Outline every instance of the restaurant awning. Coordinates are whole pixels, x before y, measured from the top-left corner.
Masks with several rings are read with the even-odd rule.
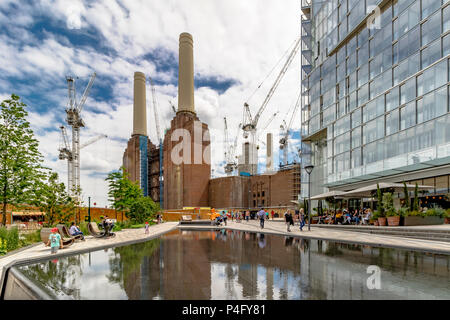
[[[349,191],[339,195],[346,198],[353,197],[370,197],[373,191],[377,190],[377,184],[373,184],[368,186]],[[379,183],[379,189],[393,188],[395,192],[403,192],[404,188],[404,183]],[[434,186],[418,185],[418,189],[421,190],[434,189]],[[407,190],[414,190],[416,186],[411,184],[406,184]]]
[[[333,190],[335,191],[331,191],[321,194],[311,197],[311,200],[320,200],[325,199],[331,197],[337,197],[343,195],[341,194],[345,194],[345,192],[341,191]]]
[[[38,216],[45,215],[45,213],[43,212],[33,212],[29,211],[31,212],[12,212],[12,215],[15,216]]]

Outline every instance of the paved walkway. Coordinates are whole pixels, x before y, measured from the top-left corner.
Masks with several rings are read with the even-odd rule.
[[[265,221],[265,229],[261,229],[257,220],[251,220],[248,222],[228,222],[226,227],[220,227],[229,229],[247,231],[296,236],[313,239],[319,239],[333,241],[355,243],[365,244],[373,246],[379,246],[397,248],[411,250],[415,250],[446,254],[450,254],[450,242],[417,239],[395,236],[373,234],[356,232],[327,228],[322,228],[311,226],[311,232],[306,225],[301,232],[298,225],[291,226],[291,232],[286,232],[286,225],[277,221]],[[201,226],[189,225],[181,228],[186,229],[207,229],[211,227]],[[442,229],[442,226],[436,226],[436,229]]]
[[[169,231],[177,228],[178,222],[167,222],[160,224],[151,226],[149,229],[150,230],[148,235],[146,235],[144,229],[126,229],[121,231],[115,232],[116,236],[113,238],[106,239],[89,236],[85,237],[86,241],[78,241],[66,248],[58,250],[58,254],[50,254],[50,247],[46,247],[42,242],[39,243],[5,256],[0,257],[0,288],[2,288],[4,277],[4,271],[11,265],[16,263],[27,262],[53,257],[55,258],[74,254],[107,248],[146,240],[157,237]]]

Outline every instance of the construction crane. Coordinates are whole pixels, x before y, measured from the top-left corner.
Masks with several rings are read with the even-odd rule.
[[[258,142],[257,149],[259,149],[259,144],[260,142],[264,144],[265,146],[265,143],[261,140],[260,139],[259,135],[265,132],[265,131],[270,124],[275,118],[278,115],[279,111],[278,111],[274,113],[264,125],[263,124],[262,130],[259,131],[257,141]]]
[[[177,112],[175,107],[172,101],[169,100],[169,102],[174,113],[176,114]]]
[[[283,166],[288,164],[288,144],[290,132],[292,126],[293,120],[299,107],[301,99],[301,89],[300,91],[297,99],[288,125],[286,125],[286,121],[284,119],[280,127],[280,131],[281,131],[280,135],[281,137],[279,142],[280,144],[279,148],[280,150],[280,154],[279,152],[280,158],[282,155],[282,158],[280,162]]]
[[[158,110],[156,96],[155,87],[153,81],[151,77],[149,77],[151,87],[153,107],[157,134],[157,138],[159,143],[159,196],[160,208],[163,208],[163,141],[162,141]],[[174,108],[173,104],[169,101],[173,109],[175,109]]]
[[[237,145],[237,141],[242,124],[239,124],[237,133],[234,140],[232,144],[230,143],[228,133],[228,127],[226,117],[224,117],[224,154],[226,163],[225,164],[225,173],[228,175],[232,175],[234,171],[237,167],[237,164],[235,160],[235,153]]]
[[[153,81],[151,77],[149,77],[151,88],[152,96],[152,100],[153,104],[155,121],[157,134],[157,138],[160,145],[162,143],[160,127],[159,120],[157,105],[156,98],[155,90]]]
[[[255,116],[253,117],[250,111],[249,103],[245,102],[244,104],[243,117],[243,135],[246,140],[250,136],[252,146],[255,146],[256,135],[257,125],[260,117],[267,106],[274,93],[277,88],[299,49],[301,37],[299,37],[296,41],[293,48],[288,57],[285,63],[272,86],[263,102]],[[257,155],[253,155],[253,161],[257,160]],[[257,151],[255,149],[252,153]]]
[[[73,183],[73,179],[74,155],[70,147],[69,146],[69,142],[67,132],[65,126],[60,126],[61,132],[62,142],[58,150],[59,152],[59,160],[67,160],[68,166],[68,187],[70,187]],[[85,143],[80,146],[79,149],[80,150],[96,142],[101,139],[109,137],[105,134],[102,134],[89,140]],[[68,189],[69,193],[71,192],[70,188]]]
[[[69,194],[73,196],[75,191],[80,189],[80,142],[79,138],[80,134],[80,128],[85,126],[83,119],[82,121],[81,113],[96,76],[95,71],[92,75],[79,103],[76,100],[76,93],[75,78],[71,76],[67,76],[66,78],[68,85],[68,94],[69,98],[68,105],[65,111],[67,115],[66,121],[72,128],[72,148],[68,149],[68,144],[64,147],[71,152],[71,162],[68,175],[68,186]],[[61,152],[60,157],[61,159]]]

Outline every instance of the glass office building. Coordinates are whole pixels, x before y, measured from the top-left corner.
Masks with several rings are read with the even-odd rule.
[[[311,175],[312,195],[334,190],[349,190],[379,182],[410,182],[433,186],[428,192],[445,196],[449,194],[450,153],[449,68],[450,48],[450,0],[332,0],[326,1],[302,0],[302,18],[301,22],[302,42],[302,67],[301,74],[303,95],[302,104],[302,161],[304,165],[312,163],[315,167]],[[308,197],[308,176],[302,169],[302,197]]]

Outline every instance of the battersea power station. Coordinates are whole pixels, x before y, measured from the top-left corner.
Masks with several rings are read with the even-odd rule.
[[[179,39],[178,107],[169,129],[165,132],[163,141],[157,145],[151,142],[147,133],[146,76],[141,72],[135,72],[134,81],[133,130],[123,156],[123,166],[129,174],[129,178],[139,184],[145,196],[149,196],[164,209],[202,208],[235,209],[255,209],[262,206],[266,208],[280,208],[293,207],[300,193],[300,164],[287,165],[276,172],[268,168],[266,174],[229,176],[211,179],[211,148],[208,124],[201,122],[196,113],[194,99],[194,84],[193,37],[188,33],[181,33]]]

